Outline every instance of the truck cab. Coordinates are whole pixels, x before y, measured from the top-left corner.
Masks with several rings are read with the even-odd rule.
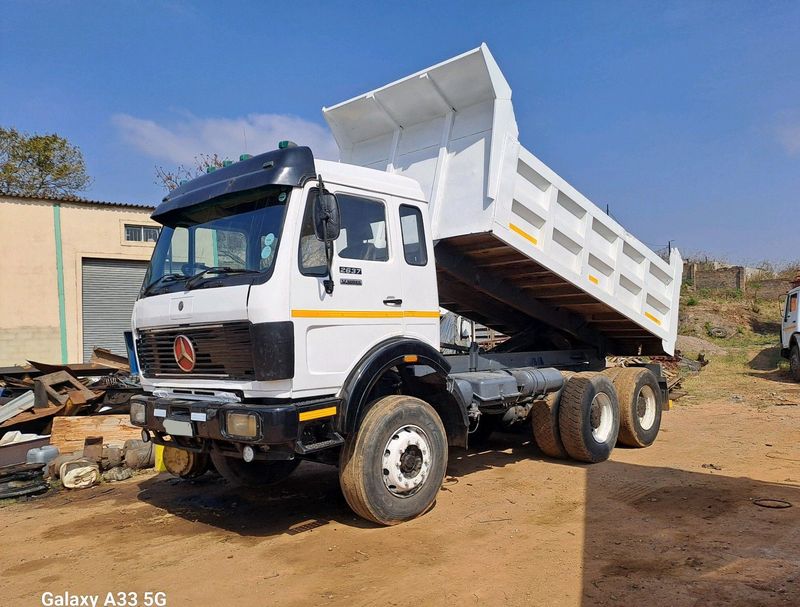
[[[800,331],[798,328],[798,297],[800,297],[800,287],[796,287],[788,292],[784,303],[781,327],[781,356],[789,360],[791,376],[797,381],[800,381]]]
[[[439,307],[427,209],[419,187],[413,180],[366,168],[316,160],[308,147],[286,147],[223,168],[172,191],[152,217],[164,225],[132,317],[144,391],[157,395],[163,403],[147,411],[157,425],[160,418],[165,432],[192,439],[191,426],[174,423],[173,409],[187,408],[186,400],[201,400],[188,406],[188,422],[216,420],[206,431],[219,440],[237,436],[274,444],[272,456],[284,446],[293,453],[299,421],[332,419],[339,411],[334,397],[345,383],[354,363],[377,345],[388,340],[417,343],[426,350],[439,351]],[[314,227],[314,206],[321,191],[335,195],[341,219],[338,237],[331,242],[331,260],[326,259],[326,243],[318,239]],[[224,413],[254,401],[290,403],[251,423],[251,437],[226,426]],[[216,410],[207,406],[215,398],[226,403]]]

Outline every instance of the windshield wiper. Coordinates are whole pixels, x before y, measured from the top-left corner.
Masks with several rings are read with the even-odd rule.
[[[183,279],[188,278],[184,275],[179,273],[172,273],[161,276],[151,283],[144,289],[143,294],[146,295],[150,293],[153,289],[163,283],[172,282]]]
[[[185,290],[190,290],[196,286],[206,277],[211,274],[259,274],[261,271],[242,268],[235,268],[220,266],[213,267],[207,268],[194,275],[185,283]]]

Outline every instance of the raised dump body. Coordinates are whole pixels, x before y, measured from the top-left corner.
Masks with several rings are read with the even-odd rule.
[[[516,338],[526,347],[526,335],[563,349],[583,343],[601,347],[604,352],[623,355],[674,353],[683,260],[673,249],[668,264],[521,145],[511,99],[511,89],[485,44],[474,50],[322,111],[340,147],[341,161],[410,176],[420,183],[430,203],[441,305]]]

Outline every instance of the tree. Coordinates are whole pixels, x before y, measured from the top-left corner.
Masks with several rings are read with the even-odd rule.
[[[172,170],[167,170],[160,166],[156,166],[156,176],[155,183],[162,186],[169,191],[176,189],[185,180],[190,180],[206,173],[209,167],[218,168],[223,167],[223,159],[217,154],[201,154],[195,157],[194,167],[188,167],[181,165]]]
[[[29,135],[13,128],[7,129],[0,126],[0,193],[15,195],[46,196],[54,197],[71,195],[86,189],[92,182],[87,174],[83,156],[79,148],[57,134]]]

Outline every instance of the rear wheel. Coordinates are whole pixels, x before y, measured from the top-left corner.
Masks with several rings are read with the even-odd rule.
[[[592,463],[606,460],[610,456],[618,437],[620,423],[619,404],[614,386],[610,379],[601,373],[585,372],[574,375],[569,381],[564,389],[559,406],[559,427],[562,443],[569,456],[579,461]]]
[[[546,455],[553,458],[566,459],[568,455],[563,445],[560,435],[558,413],[560,401],[567,383],[574,373],[570,372],[562,372],[564,379],[564,386],[556,392],[548,394],[545,399],[535,401],[532,406],[531,413],[531,422],[534,439],[540,450]]]
[[[790,353],[790,369],[792,378],[796,381],[800,381],[800,350],[796,342],[792,347]]]
[[[650,445],[655,441],[660,428],[662,408],[662,400],[661,391],[656,377],[649,369],[637,367],[622,368],[613,380],[618,395],[620,410],[620,423],[619,440],[622,444],[633,447],[645,447]]]
[[[265,487],[280,482],[289,476],[297,467],[300,463],[300,459],[284,460],[257,460],[250,462],[234,457],[227,457],[218,453],[211,453],[211,459],[213,464],[222,477],[234,486],[241,487]]]
[[[340,457],[340,484],[346,500],[355,513],[366,519],[382,525],[393,525],[416,517],[427,511],[434,503],[444,478],[447,464],[447,441],[444,427],[436,411],[424,401],[406,395],[391,395],[376,402],[365,415],[358,430],[348,437]]]

